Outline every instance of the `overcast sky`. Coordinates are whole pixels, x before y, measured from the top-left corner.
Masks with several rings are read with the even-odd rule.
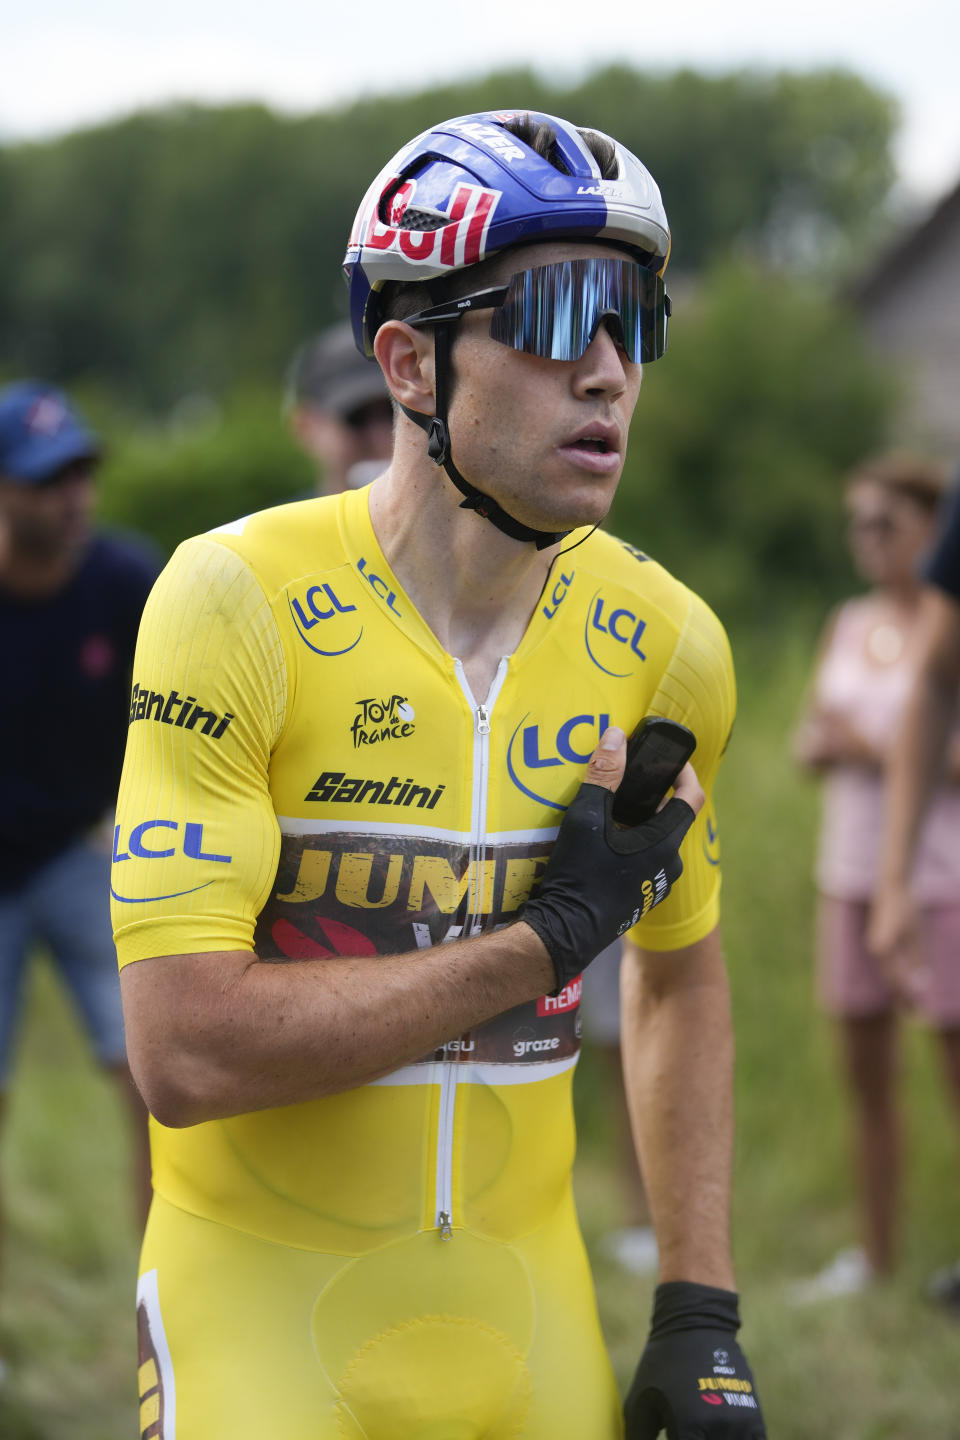
[[[424,84],[516,65],[532,65],[552,76],[571,79],[588,67],[620,60],[641,66],[719,70],[748,66],[801,69],[836,63],[853,69],[900,100],[904,120],[895,155],[907,189],[931,200],[960,179],[960,5],[950,0],[807,0],[780,13],[773,0],[681,0],[646,8],[635,0],[559,1],[488,0],[470,5],[424,5],[421,0],[364,0],[335,6],[321,0],[172,0],[148,5],[139,0],[32,0],[5,13],[0,70],[0,140],[46,136],[176,98],[213,102],[258,98],[283,110],[310,111],[364,94],[418,89]],[[501,102],[522,105],[522,95]]]

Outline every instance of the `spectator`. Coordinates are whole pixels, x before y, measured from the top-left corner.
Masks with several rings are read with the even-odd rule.
[[[923,916],[909,882],[919,846],[922,855],[924,817],[937,806],[944,771],[948,779],[957,775],[956,713],[960,678],[960,485],[955,485],[947,519],[924,569],[925,581],[919,626],[917,673],[888,765],[888,790],[880,863],[881,882],[873,908],[869,936],[871,947],[883,962],[903,972],[904,962],[921,953]],[[954,1014],[952,1028],[942,1032],[946,1077],[960,1116],[960,1015]],[[960,1315],[960,1263],[939,1270],[930,1283],[929,1297]],[[954,945],[951,969],[955,982],[960,969],[960,941]],[[960,846],[960,832],[954,827],[952,839],[954,854]]]
[[[862,1245],[843,1251],[819,1274],[793,1288],[798,1303],[860,1290],[895,1267],[900,1186],[901,1144],[896,1095],[898,1020],[905,1008],[917,1011],[937,1034],[948,1062],[952,1098],[960,1118],[960,796],[960,742],[955,729],[949,763],[919,840],[913,886],[923,939],[923,964],[906,970],[891,950],[886,964],[877,960],[867,942],[868,921],[881,876],[879,846],[888,761],[894,736],[916,676],[924,619],[922,588],[915,571],[932,538],[947,478],[939,465],[908,455],[887,455],[858,468],[849,479],[846,496],[850,543],[855,563],[871,589],[842,605],[831,619],[822,642],[811,704],[795,739],[799,763],[825,777],[824,810],[817,867],[819,995],[825,1010],[838,1021],[844,1071],[854,1104],[854,1160],[861,1213]]]
[[[385,469],[391,457],[393,440],[393,410],[379,365],[358,353],[349,323],[332,326],[305,342],[294,355],[288,378],[287,410],[290,427],[297,442],[317,466],[316,494],[327,495],[367,484]]]
[[[90,523],[100,443],[67,399],[44,381],[20,381],[0,390],[0,645],[4,666],[3,698],[0,702],[0,1117],[10,1074],[11,1054],[22,1003],[25,973],[34,941],[46,944],[72,997],[100,1061],[115,1080],[133,1120],[136,1209],[143,1220],[150,1200],[146,1112],[128,1072],[109,911],[111,819],[126,733],[131,665],[140,613],[159,566],[141,543],[100,534]]]

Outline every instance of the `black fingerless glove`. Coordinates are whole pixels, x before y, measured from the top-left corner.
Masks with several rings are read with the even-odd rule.
[[[766,1440],[766,1431],[751,1371],[735,1336],[740,1326],[737,1293],[690,1282],[668,1282],[657,1286],[650,1335],[625,1402],[625,1440],[655,1440],[663,1428],[670,1440]]]
[[[548,951],[555,967],[558,991],[583,970],[591,960],[665,898],[683,870],[677,851],[695,816],[690,805],[674,797],[654,817],[638,826],[621,830],[610,818],[614,793],[596,784],[583,783],[566,812],[537,893],[524,904],[519,917],[538,934]]]

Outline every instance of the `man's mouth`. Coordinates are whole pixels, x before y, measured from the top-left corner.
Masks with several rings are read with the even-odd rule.
[[[573,448],[591,451],[597,453],[608,453],[612,448],[605,439],[601,437],[584,437],[573,442]]]

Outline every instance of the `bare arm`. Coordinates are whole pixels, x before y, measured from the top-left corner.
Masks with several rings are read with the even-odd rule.
[[[290,961],[268,964],[246,950],[163,956],[127,964],[121,978],[131,1069],[151,1111],[163,1123],[177,1126],[305,1101],[358,1086],[422,1056],[460,1034],[521,1003],[551,992],[556,982],[555,968],[540,937],[523,920],[486,936],[401,955]],[[624,773],[625,741],[622,731],[612,729],[613,745],[594,752],[584,780],[614,790]],[[693,770],[688,765],[676,786],[676,795],[699,809],[703,796]]]
[[[121,979],[131,1069],[151,1112],[165,1124],[177,1126],[305,1101],[355,1087],[422,1056],[454,1037],[511,1007],[551,991],[555,982],[553,967],[543,943],[529,927],[520,922],[488,936],[402,955],[265,963],[245,951],[166,956],[129,964]]]
[[[626,946],[622,970],[622,1041],[626,1087],[634,1134],[658,1241],[661,1281],[686,1280],[734,1290],[729,1230],[733,1135],[733,1044],[728,985],[717,929],[701,940],[675,952],[659,953]]]
[[[924,599],[920,668],[902,723],[890,755],[887,773],[886,808],[880,863],[878,895],[870,930],[871,945],[880,954],[891,952],[908,937],[913,923],[908,887],[917,837],[936,783],[942,775],[960,687],[960,604],[938,589],[929,586]]]

